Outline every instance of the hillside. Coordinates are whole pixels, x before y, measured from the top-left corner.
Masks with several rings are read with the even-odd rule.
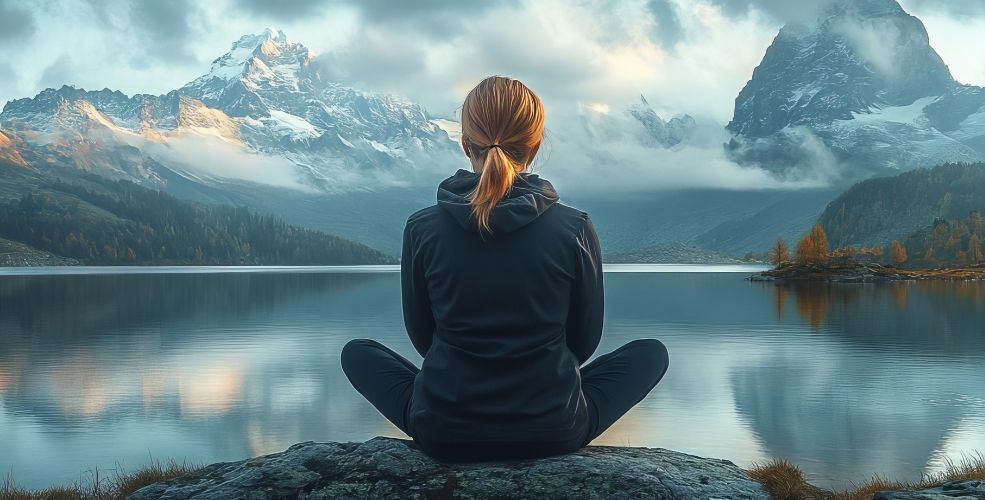
[[[665,264],[733,264],[746,263],[746,261],[696,246],[691,246],[681,243],[667,243],[625,252],[606,254],[603,260],[607,263],[642,263]]]
[[[332,265],[392,263],[395,259],[369,247],[334,236],[290,225],[272,216],[258,214],[245,208],[222,205],[202,205],[185,202],[166,194],[139,186],[127,181],[114,181],[93,175],[60,170],[34,171],[13,170],[14,165],[0,164],[0,237],[29,246],[37,251],[77,260],[86,265]],[[18,196],[13,186],[23,189]]]
[[[985,238],[985,220],[979,211],[973,211],[966,218],[953,220],[937,219],[932,226],[919,230],[904,241],[904,245],[909,254],[909,261],[929,267],[977,265],[985,262],[982,243]]]
[[[929,169],[920,169],[889,177],[866,180],[855,185],[829,204],[818,220],[827,233],[832,248],[850,245],[883,246],[896,239],[903,241],[915,233],[933,224],[936,219],[963,220],[973,211],[985,211],[985,163],[972,164],[948,164]]]
[[[22,267],[45,266],[54,266],[77,265],[80,263],[76,260],[57,256],[47,252],[41,251],[21,243],[0,238],[0,267]]]

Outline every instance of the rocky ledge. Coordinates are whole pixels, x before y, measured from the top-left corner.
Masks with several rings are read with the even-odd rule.
[[[961,481],[948,482],[939,487],[917,491],[880,492],[873,495],[873,500],[955,500],[959,499],[972,500],[980,500],[985,499],[985,481],[981,480],[967,480]]]
[[[571,498],[616,499],[654,498],[671,499],[767,499],[768,495],[737,466],[727,460],[709,459],[661,449],[590,446],[570,455],[527,461],[468,464],[444,464],[427,457],[409,441],[378,437],[363,443],[299,443],[280,453],[235,462],[212,464],[186,477],[144,487],[127,498],[139,500],[150,499],[381,498],[464,498],[475,499],[498,498]]]

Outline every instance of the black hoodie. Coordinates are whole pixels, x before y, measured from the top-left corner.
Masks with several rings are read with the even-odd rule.
[[[401,275],[404,320],[412,343],[425,359],[415,381],[408,419],[413,436],[433,443],[552,442],[570,441],[587,435],[587,403],[581,391],[579,366],[591,356],[600,341],[603,316],[603,286],[599,243],[588,214],[560,203],[552,184],[534,174],[520,173],[506,197],[493,209],[490,219],[492,234],[479,232],[466,196],[478,184],[479,174],[462,169],[439,185],[436,205],[410,215],[403,236]]]

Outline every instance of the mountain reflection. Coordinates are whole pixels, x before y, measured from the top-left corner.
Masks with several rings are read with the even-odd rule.
[[[754,365],[735,367],[730,375],[736,407],[771,455],[789,459],[823,480],[851,477],[861,480],[876,472],[892,471],[892,477],[914,479],[933,468],[958,426],[985,410],[980,402],[985,400],[985,374],[979,368],[985,344],[980,325],[985,315],[985,284],[978,282],[913,282],[880,284],[793,283],[766,285],[772,289],[776,318],[789,319],[784,308],[787,300],[795,301],[796,319],[815,333],[823,333],[826,346],[807,357],[779,353]]]
[[[115,462],[144,463],[150,449],[155,457],[215,461],[275,452],[301,440],[364,439],[379,434],[400,435],[389,425],[373,418],[375,411],[350,388],[337,364],[340,349],[347,339],[383,329],[401,332],[398,297],[391,276],[379,274],[218,274],[21,277],[0,277],[0,403],[0,438],[5,448],[0,465],[26,484],[42,485],[70,481],[89,466],[113,467]],[[104,441],[97,452],[86,444],[99,437]],[[50,445],[65,449],[53,457],[44,450]],[[37,447],[36,440],[54,440]],[[38,425],[48,438],[39,438]]]

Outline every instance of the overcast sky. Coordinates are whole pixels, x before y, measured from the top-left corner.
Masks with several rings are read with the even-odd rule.
[[[128,93],[165,93],[207,72],[210,62],[227,51],[231,42],[246,33],[256,33],[269,26],[283,29],[292,40],[304,43],[319,55],[321,63],[338,79],[366,89],[396,92],[423,103],[436,116],[450,117],[468,89],[484,76],[500,73],[522,79],[543,96],[549,107],[570,106],[577,102],[619,104],[643,94],[660,111],[705,115],[725,124],[731,116],[734,99],[783,22],[805,11],[802,1],[772,0],[223,0],[204,2],[191,0],[0,0],[0,102],[34,95],[43,88],[67,83],[91,89],[112,88]],[[985,85],[985,58],[977,48],[985,47],[985,0],[904,0],[902,5],[926,23],[933,43],[961,82]]]

